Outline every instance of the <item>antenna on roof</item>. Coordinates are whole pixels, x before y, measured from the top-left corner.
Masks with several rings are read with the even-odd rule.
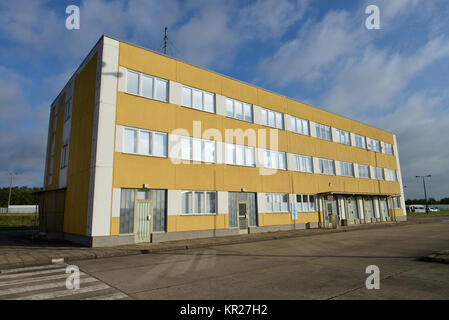
[[[167,39],[168,41],[167,33],[168,29],[169,28],[165,27],[164,43],[163,50],[164,48],[164,55],[168,54],[167,53]]]

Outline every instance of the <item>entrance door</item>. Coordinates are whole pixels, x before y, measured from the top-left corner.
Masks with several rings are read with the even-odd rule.
[[[380,213],[382,221],[386,221],[388,216],[388,210],[387,199],[385,198],[380,198],[379,201]]]
[[[373,221],[370,219],[374,217],[374,210],[373,201],[372,199],[368,197],[363,199],[364,205],[364,211],[365,219],[365,223],[369,223]]]
[[[257,226],[257,224],[256,193],[234,192],[228,192],[229,210],[229,224],[230,228],[238,228],[240,233],[248,233],[249,226]]]
[[[337,200],[333,199],[334,200],[325,200],[325,217],[330,227],[334,228],[338,228],[339,226],[340,221],[339,216],[337,204]]]
[[[348,220],[353,221],[353,222],[357,219],[359,219],[356,201],[354,197],[347,197],[345,203],[346,211],[348,216]]]
[[[239,227],[240,230],[246,230],[247,232],[248,227],[247,208],[247,203],[239,203],[238,206]]]
[[[135,209],[135,242],[151,242],[151,237],[154,232],[165,232],[166,226],[165,194],[165,190],[152,190],[144,189],[142,190],[136,190]]]

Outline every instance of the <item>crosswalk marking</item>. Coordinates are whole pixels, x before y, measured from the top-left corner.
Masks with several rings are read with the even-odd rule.
[[[116,300],[128,298],[127,295],[82,271],[79,272],[80,289],[66,289],[66,281],[70,275],[73,277],[73,273],[66,273],[67,264],[54,264],[52,265],[46,265],[4,270],[0,270],[0,299],[13,300],[33,300],[56,299],[71,299],[94,300]]]
[[[30,272],[13,274],[1,275],[0,273],[0,281],[4,279],[20,278],[21,277],[39,275],[52,273],[61,272],[65,272],[66,268],[65,267],[60,269],[41,270],[43,271]]]
[[[35,266],[31,267],[27,267],[12,269],[1,270],[0,273],[1,274],[16,273],[24,271],[40,270],[45,269],[55,269],[60,268],[63,266],[67,266],[64,264],[51,264],[49,265]]]

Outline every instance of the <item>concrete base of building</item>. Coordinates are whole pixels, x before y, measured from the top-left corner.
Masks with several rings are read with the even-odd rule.
[[[239,229],[234,228],[232,229],[228,229],[206,230],[188,231],[174,232],[160,233],[152,234],[152,242],[162,242],[167,241],[182,240],[200,238],[205,238],[218,236],[237,235],[239,234]]]
[[[316,222],[312,222],[310,223],[300,223],[289,225],[281,225],[265,226],[253,227],[249,227],[249,233],[257,233],[272,232],[279,231],[296,230],[318,228],[318,223]]]
[[[405,216],[397,216],[396,219],[396,221],[402,222],[403,221],[407,221],[407,217]]]
[[[123,245],[131,244],[135,243],[134,235],[112,236],[88,236],[72,234],[64,233],[64,240],[65,240],[79,244],[89,247],[103,247]]]

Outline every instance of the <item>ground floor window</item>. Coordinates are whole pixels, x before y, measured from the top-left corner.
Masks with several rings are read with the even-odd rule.
[[[275,212],[288,212],[288,194],[267,193],[266,196],[266,210],[268,213]]]
[[[296,197],[296,210],[299,212],[315,212],[316,210],[316,197],[315,195],[297,194]]]
[[[124,234],[133,233],[134,229],[134,189],[121,189],[120,212],[120,218],[119,233]]]
[[[217,206],[216,204],[217,200],[216,191],[182,191],[182,214],[215,214]]]

